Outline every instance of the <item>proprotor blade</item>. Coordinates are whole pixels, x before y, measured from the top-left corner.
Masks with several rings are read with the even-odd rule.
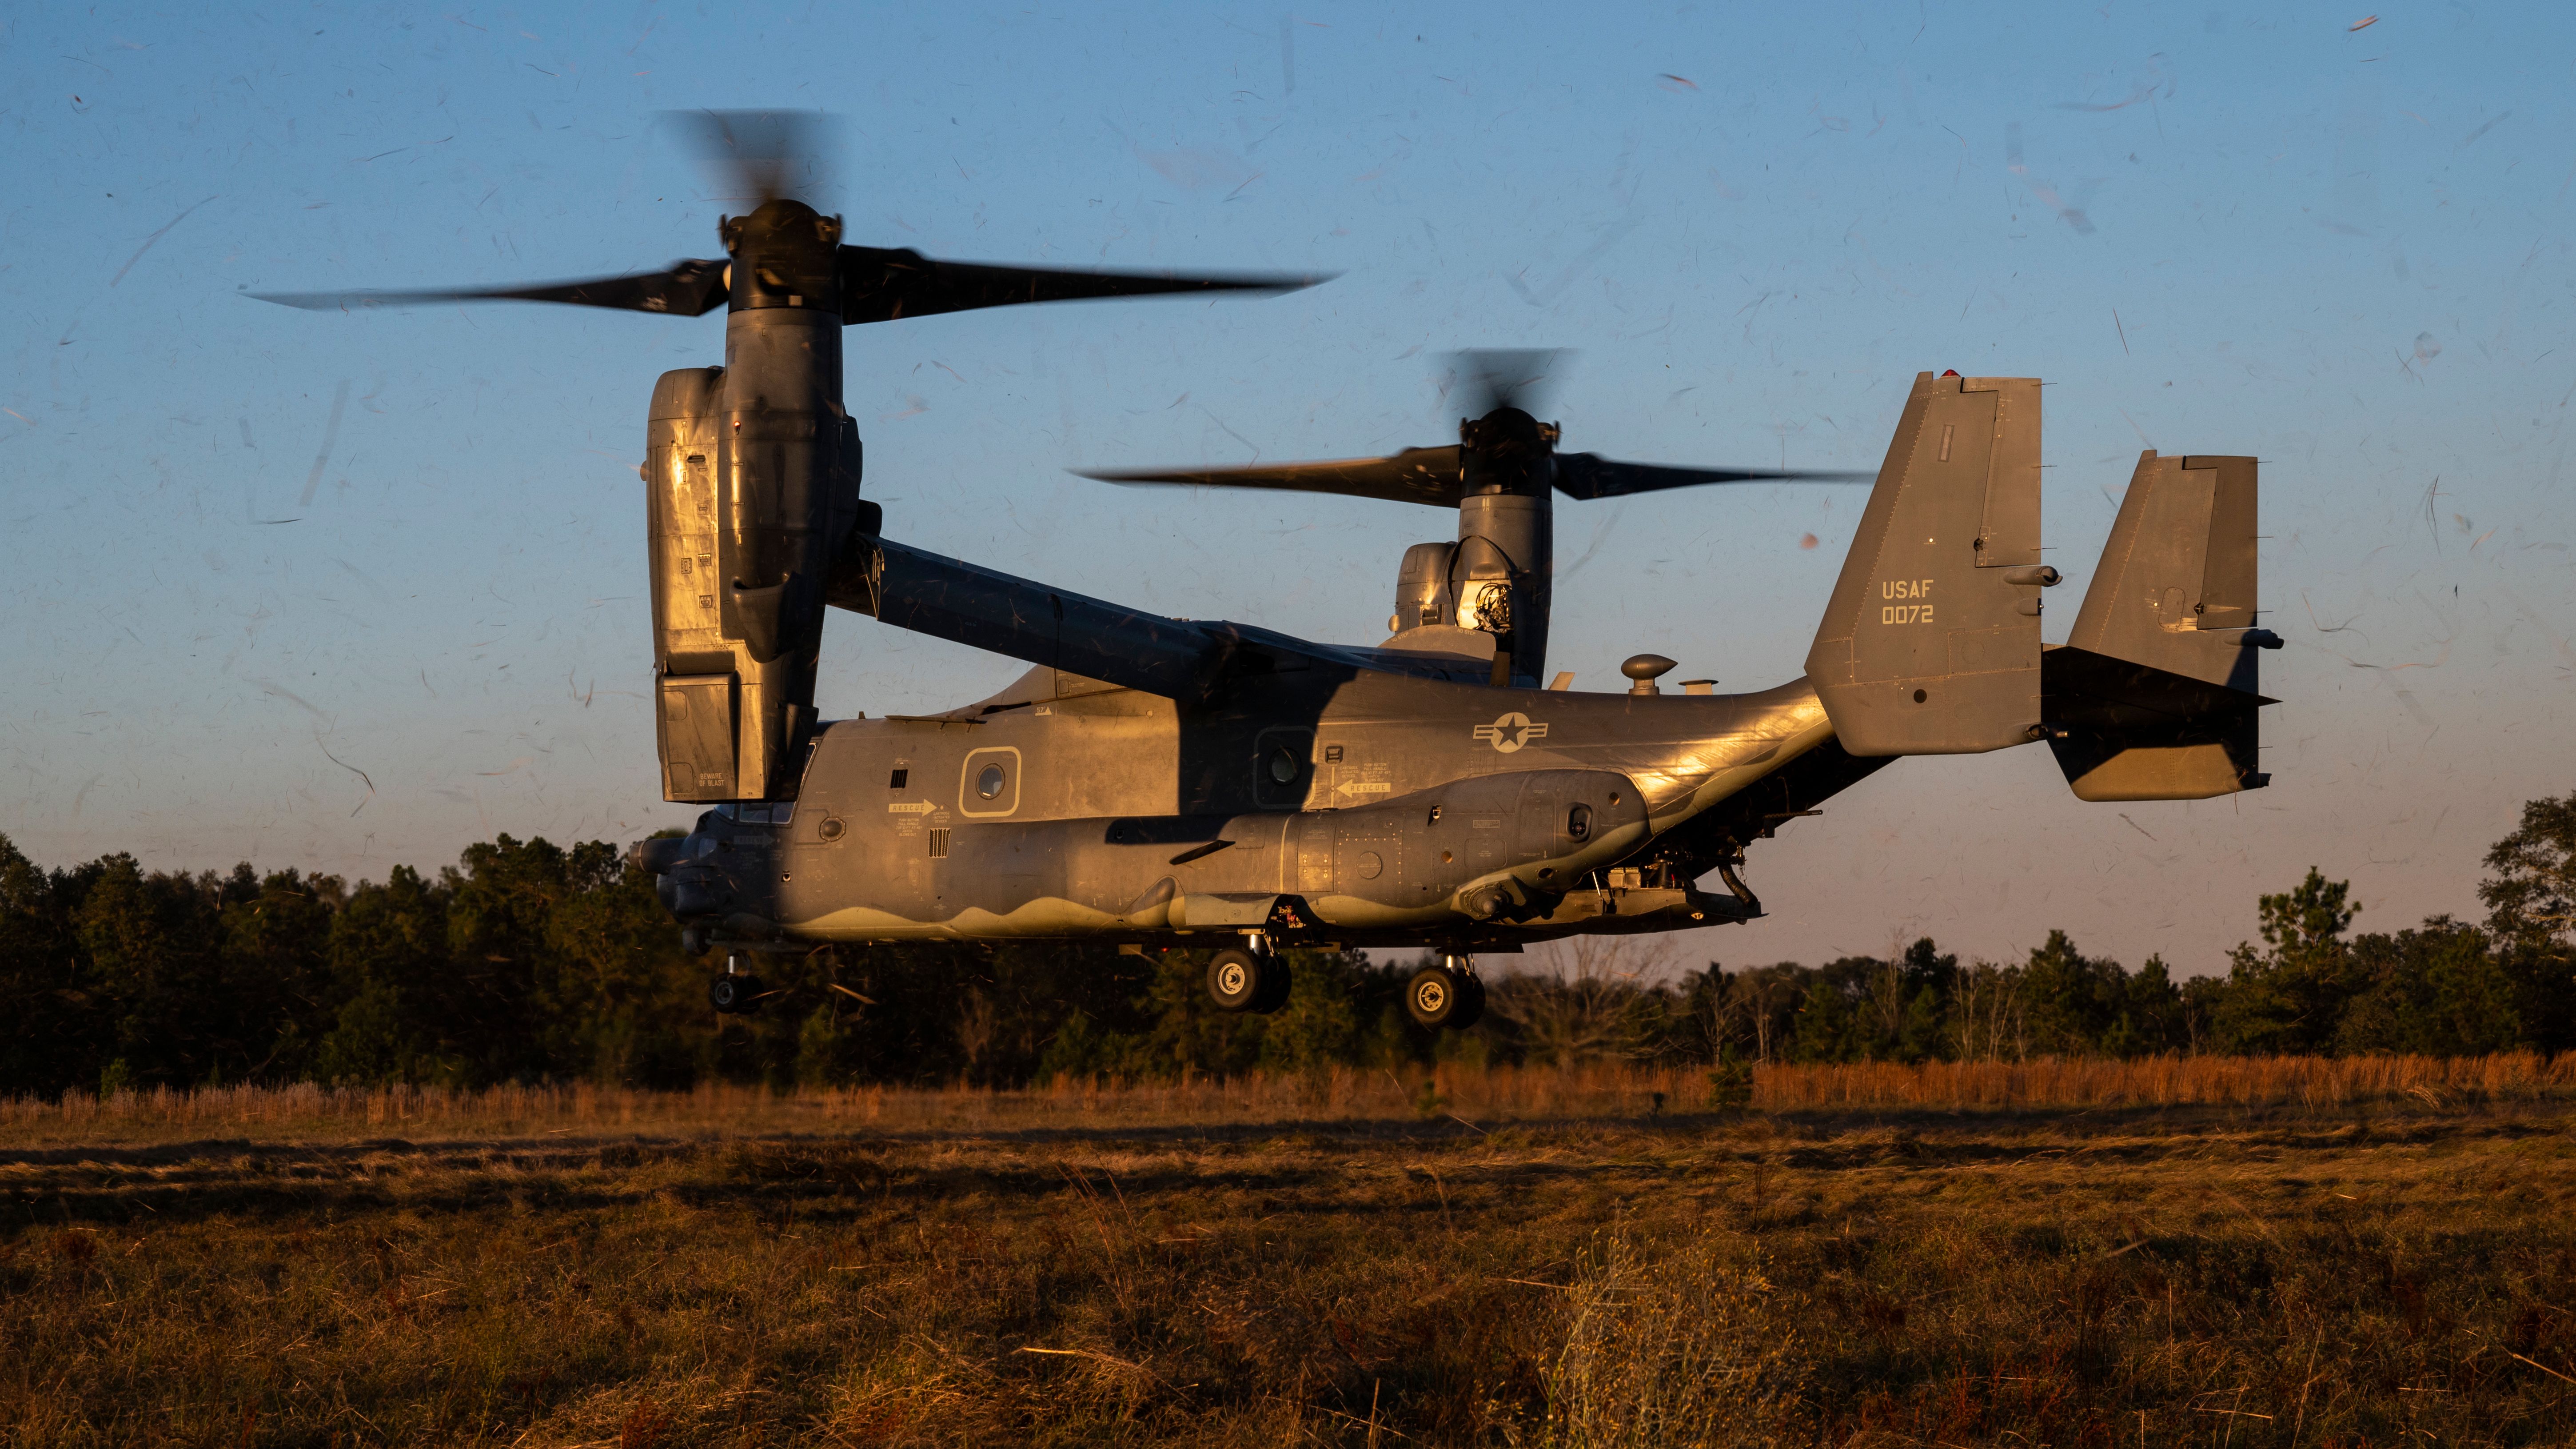
[[[549,302],[696,317],[724,304],[727,299],[724,261],[690,259],[658,272],[512,287],[456,289],[385,290],[303,293],[252,293],[258,299],[307,310],[349,310],[449,302],[517,300]]]
[[[1757,482],[1866,482],[1876,476],[1870,473],[1822,470],[1745,470],[1673,467],[1622,462],[1587,453],[1561,453],[1555,457],[1555,487],[1570,497],[1583,500],[1626,496],[1692,486]]]
[[[1456,507],[1465,489],[1461,447],[1452,446],[1409,449],[1389,457],[1236,468],[1102,471],[1080,472],[1080,476],[1132,486],[1217,486],[1311,492],[1447,507]]]
[[[1561,366],[1573,356],[1568,349],[1476,349],[1448,354],[1442,386],[1452,410],[1466,418],[1481,418],[1501,407],[1516,407],[1537,417],[1544,409]]]
[[[1328,276],[1096,272],[931,260],[912,250],[843,246],[840,251],[845,323],[856,324],[1005,305],[1197,292],[1240,291],[1282,293],[1316,285]]]

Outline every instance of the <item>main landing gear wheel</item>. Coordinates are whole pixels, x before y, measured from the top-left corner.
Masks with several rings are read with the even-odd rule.
[[[765,990],[764,984],[755,975],[727,973],[713,977],[709,993],[711,1004],[719,1013],[751,1015],[759,1011],[758,1003]]]
[[[1220,1009],[1232,1012],[1250,1011],[1259,1014],[1273,1013],[1286,1003],[1290,987],[1290,972],[1285,960],[1275,954],[1259,954],[1240,948],[1226,948],[1215,953],[1208,964],[1207,985],[1211,998]]]
[[[1451,958],[1450,964],[1426,966],[1409,978],[1404,995],[1408,1012],[1419,1025],[1429,1029],[1465,1030],[1482,1018],[1486,1002],[1486,991],[1481,979],[1465,967],[1463,958]]]
[[[1459,1001],[1446,1025],[1451,1030],[1464,1030],[1476,1025],[1483,1015],[1486,1005],[1486,987],[1479,975],[1468,973],[1458,976]]]

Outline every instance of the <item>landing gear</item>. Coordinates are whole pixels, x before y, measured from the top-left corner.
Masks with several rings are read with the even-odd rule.
[[[727,1014],[754,1015],[759,1011],[759,1001],[767,990],[759,978],[740,970],[741,957],[729,955],[725,972],[712,979],[709,994],[711,1003],[717,1012]]]
[[[1463,957],[1451,956],[1441,965],[1424,967],[1411,977],[1405,988],[1405,1005],[1414,1022],[1428,1029],[1466,1029],[1481,1019],[1486,1001],[1485,987]]]
[[[1286,961],[1275,953],[1228,947],[1215,953],[1208,965],[1207,984],[1211,998],[1219,1009],[1231,1012],[1249,1011],[1265,1015],[1275,1012],[1287,1002],[1292,978]]]

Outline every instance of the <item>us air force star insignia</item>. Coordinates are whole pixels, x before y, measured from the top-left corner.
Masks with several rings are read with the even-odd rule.
[[[1523,713],[1515,711],[1503,714],[1494,723],[1474,726],[1473,737],[1481,742],[1490,742],[1497,752],[1506,754],[1518,751],[1528,743],[1546,737],[1551,727],[1545,723],[1534,723]]]

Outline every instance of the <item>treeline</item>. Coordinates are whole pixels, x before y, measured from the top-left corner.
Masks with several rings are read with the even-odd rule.
[[[228,874],[147,872],[122,853],[66,869],[42,870],[0,836],[0,980],[19,1017],[0,1041],[0,1094],[284,1081],[450,1083],[571,1079],[673,1089],[708,1080],[817,1085],[864,1081],[1019,1083],[1068,1073],[1145,1077],[1456,1059],[1539,1064],[1606,1058],[1714,1063],[2011,1060],[2048,1055],[2465,1053],[2576,1049],[2576,794],[2527,804],[2519,828],[2487,853],[2483,925],[2437,917],[2396,933],[2352,933],[2360,904],[2321,872],[2259,902],[2260,938],[2233,951],[2224,973],[2180,978],[2156,956],[2133,971],[2054,932],[2020,963],[1962,962],[1926,938],[1889,957],[1704,970],[1662,982],[1629,971],[1637,947],[1617,937],[1577,940],[1570,973],[1513,975],[1501,956],[1486,1024],[1466,1033],[1423,1033],[1401,1011],[1399,988],[1415,962],[1346,952],[1297,951],[1290,1003],[1272,1017],[1227,1016],[1207,1002],[1201,952],[1122,957],[1109,945],[885,946],[818,951],[762,964],[773,992],[761,1017],[718,1017],[704,998],[710,962],[685,955],[646,878],[606,842],[562,847],[500,836],[433,877],[399,866],[381,883],[238,866]]]

